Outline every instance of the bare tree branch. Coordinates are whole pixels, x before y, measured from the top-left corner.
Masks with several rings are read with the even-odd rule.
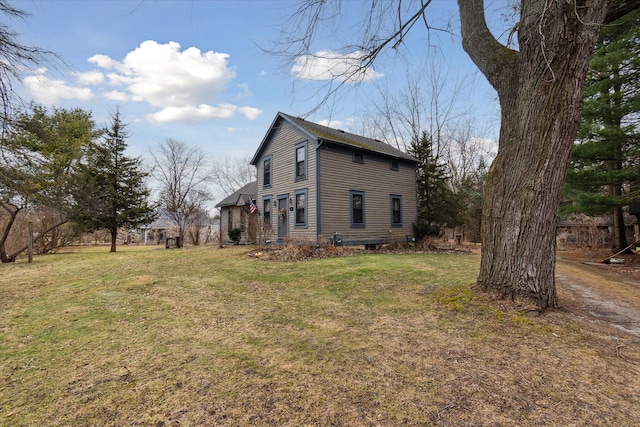
[[[4,22],[0,22],[0,64],[0,101],[3,105],[0,119],[3,123],[3,133],[6,126],[6,122],[10,119],[12,106],[19,98],[14,89],[14,84],[21,81],[24,71],[40,65],[52,59],[61,60],[54,53],[36,47],[25,45],[19,42],[19,34],[14,31]],[[17,19],[23,20],[29,17],[27,13],[10,5],[6,0],[0,0],[0,15],[4,20]]]
[[[486,23],[483,0],[458,0],[459,5],[463,48],[486,77],[499,94],[504,93],[505,80],[513,81],[518,79],[516,63],[518,58],[517,52],[504,46],[496,40],[488,28]]]
[[[204,208],[204,204],[212,198],[206,183],[210,180],[209,169],[205,154],[202,150],[196,147],[189,147],[183,142],[168,137],[159,147],[158,153],[151,152],[150,154],[155,163],[153,175],[161,185],[160,198],[161,205],[168,217],[175,222],[178,228],[178,232],[183,241],[187,231]]]
[[[210,173],[212,182],[218,185],[221,189],[225,196],[232,194],[248,183],[256,180],[256,169],[251,164],[251,156],[245,156],[240,158],[234,158],[224,157],[214,162]]]
[[[319,89],[315,94],[320,96],[317,104],[307,115],[312,113],[322,106],[328,106],[331,100],[335,100],[338,92],[355,88],[366,79],[369,70],[373,70],[376,61],[383,52],[391,50],[397,53],[405,38],[417,22],[423,22],[428,31],[441,31],[449,33],[449,29],[431,25],[425,12],[432,0],[410,1],[406,2],[400,1],[372,0],[368,9],[364,12],[359,31],[355,31],[359,39],[344,43],[339,49],[329,52],[334,56],[329,57],[323,52],[313,51],[314,44],[322,26],[341,17],[346,1],[306,0],[298,3],[298,8],[282,26],[281,39],[273,43],[272,49],[263,49],[266,53],[283,58],[285,62],[293,66],[303,58],[330,61],[347,61],[354,65],[336,73],[326,80],[323,89]],[[389,26],[390,17],[393,17],[393,25]]]

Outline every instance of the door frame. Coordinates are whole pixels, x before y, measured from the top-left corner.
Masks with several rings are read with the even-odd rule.
[[[278,241],[282,241],[282,240],[287,238],[289,234],[288,231],[289,214],[288,207],[288,202],[289,194],[277,195],[277,235]],[[280,210],[282,209],[284,212],[284,220],[281,219]]]

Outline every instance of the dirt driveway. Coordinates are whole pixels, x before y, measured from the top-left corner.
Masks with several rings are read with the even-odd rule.
[[[605,264],[601,261],[611,254],[606,252],[584,254],[572,252],[559,252],[557,256],[556,275],[556,282],[561,306],[565,309],[590,321],[595,325],[603,326],[607,325],[640,338],[640,255],[619,256],[615,258],[624,258],[626,262],[622,265]]]

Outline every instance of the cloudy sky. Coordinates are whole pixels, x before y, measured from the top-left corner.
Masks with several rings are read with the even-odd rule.
[[[325,92],[330,77],[351,68],[359,52],[336,53],[354,27],[366,1],[352,1],[337,23],[313,41],[312,49],[320,59],[301,56],[289,62],[266,52],[274,48],[273,41],[282,41],[282,29],[295,24],[288,20],[295,10],[295,1],[247,0],[210,1],[118,0],[103,1],[57,0],[14,1],[10,3],[31,15],[24,21],[15,20],[5,23],[19,33],[22,42],[53,51],[64,60],[64,65],[48,64],[27,73],[24,79],[23,97],[49,106],[78,107],[91,110],[97,123],[105,125],[117,105],[130,128],[129,148],[132,155],[141,155],[169,137],[204,148],[212,157],[239,157],[253,154],[278,111],[300,116],[314,109]],[[407,67],[397,56],[416,55],[415,63],[440,63],[454,82],[464,78],[465,103],[484,106],[479,114],[486,115],[486,121],[495,120],[494,94],[461,49],[454,0],[434,0],[430,13],[435,22],[452,25],[453,34],[436,32],[418,34],[407,39],[402,53],[383,56],[374,69],[358,77],[357,90],[342,90],[331,104],[317,109],[308,119],[349,130],[362,114],[371,94],[383,87],[392,89],[406,80],[405,73],[420,72]],[[346,81],[343,88],[356,87],[354,82]]]

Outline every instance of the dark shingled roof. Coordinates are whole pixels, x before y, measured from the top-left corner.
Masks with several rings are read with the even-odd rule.
[[[369,138],[310,122],[298,117],[294,117],[283,113],[278,114],[313,135],[319,140],[325,141],[372,152],[387,156],[414,162],[419,162],[416,158],[384,142],[375,139]]]
[[[254,199],[257,194],[257,183],[258,182],[254,181],[247,184],[232,194],[228,196],[216,205],[215,207],[242,206],[247,205],[249,198]]]

